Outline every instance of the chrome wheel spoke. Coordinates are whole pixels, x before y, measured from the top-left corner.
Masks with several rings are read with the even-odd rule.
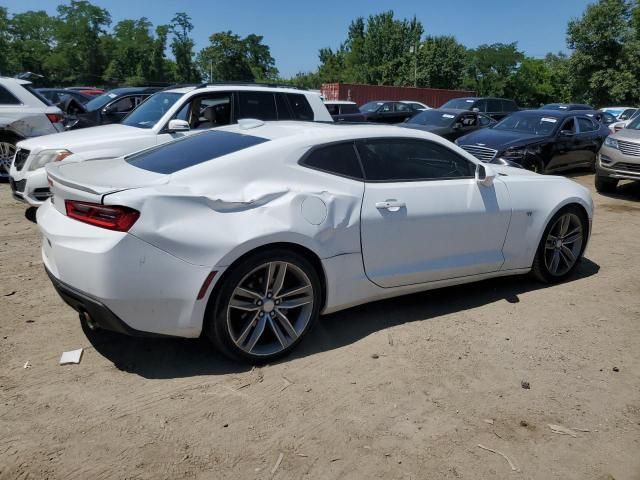
[[[553,254],[551,262],[549,268],[550,272],[555,274],[557,272],[559,265],[560,257],[560,253],[556,249]]]
[[[289,343],[283,333],[279,328],[273,318],[269,316],[267,320],[272,331],[277,340],[282,348],[286,348]]]
[[[577,231],[579,232],[568,234],[563,240],[563,244],[570,244],[574,243],[578,240],[581,239],[582,235],[581,231]]]
[[[247,298],[251,298],[256,300],[260,300],[263,298],[261,294],[257,292],[245,288],[239,287],[238,287],[235,292],[236,295],[240,295]]]
[[[277,272],[272,286],[271,291],[274,297],[277,297],[282,289],[284,282],[287,270],[287,264],[281,261],[278,265]]]
[[[561,253],[565,258],[565,260],[568,266],[572,266],[576,259],[571,249],[563,245],[560,251]]]
[[[274,263],[270,262],[267,266],[266,271],[266,275],[264,284],[265,288],[264,295],[266,296],[270,290],[272,279],[274,267]]]
[[[286,334],[290,337],[292,341],[296,339],[298,335],[295,329],[288,319],[283,313],[276,309],[276,314],[275,319],[277,320],[278,324],[282,326]]]
[[[260,309],[260,306],[259,306],[253,302],[250,302],[236,298],[232,298],[229,304],[230,307],[233,308],[246,311],[255,311]]]
[[[240,346],[246,351],[250,353],[252,352],[264,332],[266,324],[266,320],[264,316],[263,317],[259,317],[258,321],[249,338],[244,347]]]
[[[287,310],[300,307],[311,303],[313,300],[311,296],[306,296],[288,300],[282,301],[279,307]]]
[[[257,311],[253,317],[252,317],[251,321],[248,322],[245,328],[241,334],[236,341],[237,345],[242,345],[245,341],[249,335],[253,328],[257,323],[259,320],[259,315]]]
[[[311,285],[304,285],[304,286],[285,292],[280,295],[279,294],[279,298],[284,299],[299,295],[311,293],[312,287],[311,289]]]
[[[560,232],[560,236],[562,237],[566,236],[567,233],[570,226],[571,219],[570,215],[565,215],[561,217]]]

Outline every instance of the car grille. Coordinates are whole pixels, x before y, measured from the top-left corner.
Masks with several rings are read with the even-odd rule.
[[[633,143],[625,141],[618,140],[618,147],[621,152],[626,155],[635,156],[640,156],[640,144]]]
[[[485,147],[474,145],[460,145],[461,148],[470,153],[480,160],[484,162],[488,162],[494,159],[497,153],[497,150]]]
[[[14,162],[15,167],[18,171],[22,170],[23,167],[30,153],[30,151],[25,149],[18,149],[15,155]]]
[[[622,170],[636,173],[640,173],[640,164],[627,163],[621,162],[619,162],[609,168],[613,168],[617,170]]]

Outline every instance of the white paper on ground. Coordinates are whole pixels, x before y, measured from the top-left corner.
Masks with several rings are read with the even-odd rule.
[[[70,351],[63,352],[63,353],[60,359],[60,365],[73,364],[79,364],[83,353],[83,348],[78,349]]]

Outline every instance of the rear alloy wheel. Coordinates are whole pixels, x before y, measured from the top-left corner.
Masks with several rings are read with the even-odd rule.
[[[595,178],[595,187],[598,192],[605,193],[611,193],[615,192],[618,184],[618,180],[607,177],[596,175]]]
[[[532,269],[533,274],[540,280],[549,283],[560,282],[569,276],[575,268],[584,250],[588,226],[583,214],[576,207],[569,207],[558,212],[551,220],[546,228],[537,252]]]
[[[320,299],[320,283],[315,269],[305,258],[293,252],[280,251],[271,253],[265,252],[244,261],[225,277],[216,302],[215,315],[208,330],[210,338],[227,355],[257,363],[264,363],[284,356],[294,348],[319,315]]]
[[[9,177],[9,173],[12,161],[16,151],[16,146],[7,139],[0,139],[0,179]]]

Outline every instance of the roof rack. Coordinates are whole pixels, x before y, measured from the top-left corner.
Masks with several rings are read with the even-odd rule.
[[[204,88],[208,86],[225,85],[248,86],[254,86],[276,88],[287,88],[301,90],[309,90],[306,88],[287,84],[271,83],[264,82],[236,81],[223,81],[219,82],[206,82],[196,86],[196,88]]]
[[[162,87],[162,91],[167,90],[180,88],[191,87],[201,88],[202,84],[194,83],[181,83],[177,84],[174,84]]]

